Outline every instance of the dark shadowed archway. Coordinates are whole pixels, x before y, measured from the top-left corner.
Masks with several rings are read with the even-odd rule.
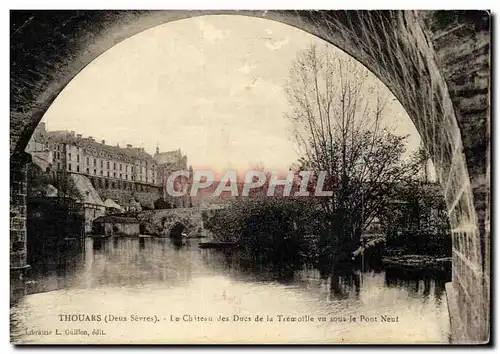
[[[177,222],[170,227],[169,232],[169,237],[172,238],[178,239],[182,238],[182,235],[183,231],[187,228],[181,223]]]
[[[35,127],[59,93],[85,66],[115,44],[142,31],[161,24],[185,18],[204,15],[229,14],[252,16],[278,21],[301,29],[319,37],[347,52],[362,63],[387,85],[408,112],[433,160],[445,197],[453,233],[453,278],[450,301],[461,304],[456,310],[465,331],[456,338],[464,336],[473,341],[486,341],[489,335],[490,271],[489,184],[490,54],[490,15],[481,11],[180,11],[13,11],[11,15],[11,83],[10,140],[11,170],[11,270],[21,270],[26,265],[25,198],[26,182],[24,170],[26,156],[23,151]]]
[[[168,235],[174,245],[178,246],[182,246],[183,242],[183,233],[186,228],[182,223],[178,222],[177,222],[170,226],[168,231],[167,232]]]

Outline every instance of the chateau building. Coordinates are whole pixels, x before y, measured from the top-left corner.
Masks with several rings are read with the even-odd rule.
[[[166,191],[166,181],[172,172],[187,169],[187,157],[178,150],[160,153],[158,147],[153,157],[143,149],[129,145],[125,147],[107,145],[103,139],[99,142],[90,136],[85,137],[72,131],[48,131],[44,122],[38,125],[28,144],[26,151],[32,155],[34,162],[45,170],[52,170],[84,175],[88,178],[103,200],[110,198],[126,208],[137,203],[152,208],[157,200],[162,199],[172,207],[190,207],[191,203],[189,196],[178,198],[172,198]],[[175,188],[186,188],[190,181],[179,178],[180,186]]]
[[[81,134],[77,134],[73,131],[47,131],[44,123],[40,123],[28,144],[26,151],[36,158],[39,156],[44,157],[51,163],[53,169],[83,174],[90,176],[102,177],[107,180],[129,181],[153,185],[157,185],[157,164],[151,155],[145,152],[143,148],[135,148],[128,144],[126,148],[108,145],[104,140],[98,142],[91,136],[84,138]]]

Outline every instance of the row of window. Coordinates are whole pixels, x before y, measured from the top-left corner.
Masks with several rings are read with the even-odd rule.
[[[91,180],[91,182],[94,187],[101,188],[121,189],[124,190],[136,190],[140,192],[146,191],[150,191],[148,187],[140,184],[136,185],[133,183],[121,183],[117,181],[100,180]]]
[[[135,176],[131,174],[130,179],[128,174],[119,174],[119,178],[122,179],[135,181]],[[114,172],[113,171],[112,176],[109,171],[106,171],[106,177],[111,177],[116,178],[118,173]],[[70,162],[68,165],[68,171],[72,171],[72,165]],[[86,171],[86,174],[91,174],[90,169],[86,167],[85,173]],[[76,164],[76,172],[80,172],[80,166]],[[97,176],[97,170],[93,168],[93,174]],[[143,180],[143,174],[139,175],[139,181]],[[146,175],[145,181],[149,183],[149,179]],[[104,176],[102,169],[100,172],[100,176]],[[60,168],[60,163],[57,164],[58,168],[59,170]],[[154,182],[154,178],[152,178],[150,182]]]
[[[118,167],[119,171],[123,171],[123,164],[119,163]],[[104,161],[100,159],[100,167],[104,169]],[[106,168],[110,170],[110,161],[106,161]],[[96,167],[97,165],[97,160],[95,157],[93,160],[93,166]],[[90,165],[90,162],[89,157],[86,157],[86,165]],[[113,162],[113,169],[116,170],[117,166],[116,162]],[[129,168],[129,165],[125,165],[125,172],[128,172]],[[68,158],[71,162],[72,158],[72,157],[71,153],[68,154]],[[56,152],[56,158],[59,159],[60,157],[59,152]],[[80,162],[80,157],[81,156],[77,155],[77,163]],[[130,166],[131,168],[131,172],[134,173],[134,166]],[[151,168],[151,172],[154,173],[154,168]]]

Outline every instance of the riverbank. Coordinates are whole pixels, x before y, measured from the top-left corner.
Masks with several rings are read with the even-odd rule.
[[[381,260],[382,265],[387,266],[394,267],[398,267],[408,269],[443,269],[451,264],[451,257],[441,256],[437,256],[417,254],[411,254],[398,250],[394,250],[388,249],[385,253]]]

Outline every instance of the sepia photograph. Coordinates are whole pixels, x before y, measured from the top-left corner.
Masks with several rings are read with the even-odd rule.
[[[16,345],[208,345],[212,344],[255,345],[373,345],[489,344],[491,340],[491,252],[490,229],[491,199],[491,11],[480,10],[18,10],[10,10],[10,343]]]

